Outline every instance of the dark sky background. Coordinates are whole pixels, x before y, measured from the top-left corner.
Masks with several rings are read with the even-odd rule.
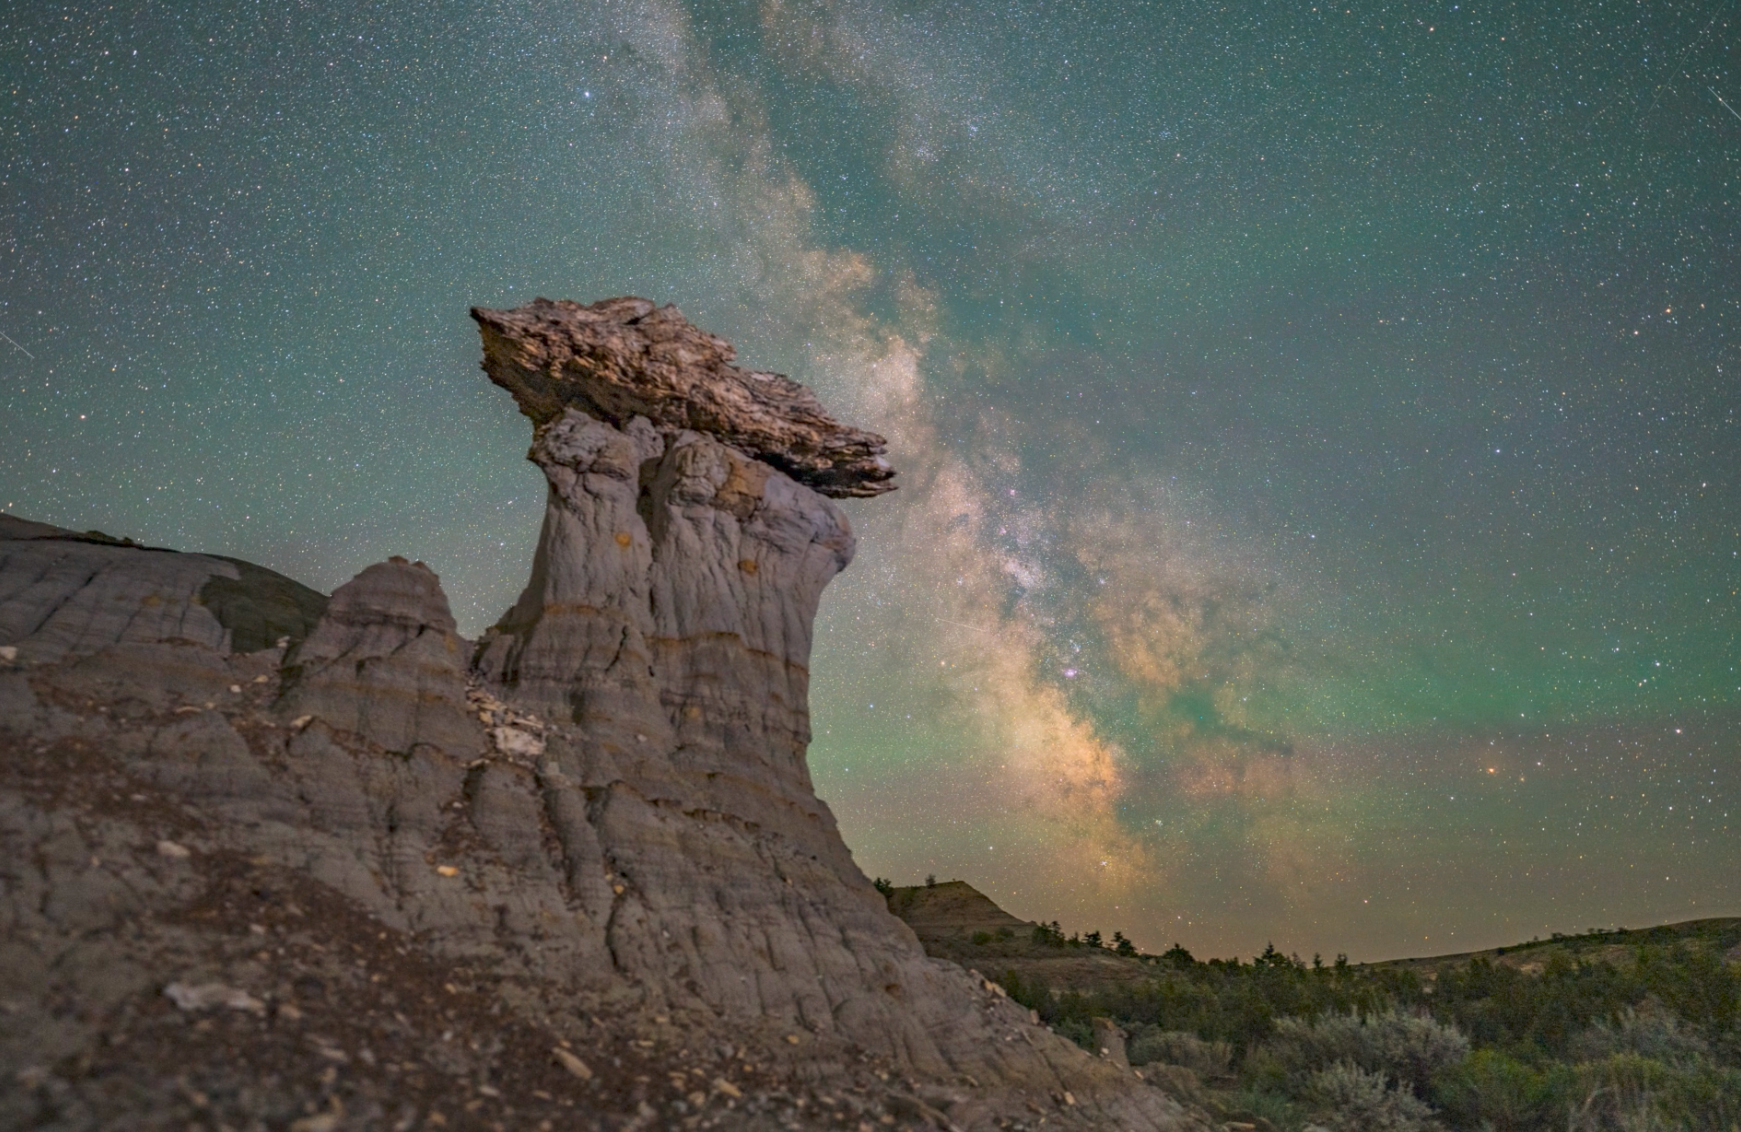
[[[851,505],[861,556],[826,596],[814,666],[815,778],[867,873],[968,879],[1017,914],[1223,956],[1264,946],[1365,958],[1462,950],[1553,932],[1741,912],[1741,395],[1741,17],[1730,3],[848,3],[843,0],[211,3],[12,4],[0,32],[0,507],[35,519],[249,558],[329,589],[393,552],[433,564],[468,634],[491,623],[524,583],[543,501],[522,418],[480,375],[468,306],[641,293],[737,343],[741,360],[809,382],[842,418],[888,434],[904,490]]]

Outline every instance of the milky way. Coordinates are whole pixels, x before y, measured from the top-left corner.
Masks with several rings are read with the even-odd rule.
[[[1360,957],[1455,950],[1588,927],[1741,912],[1741,495],[1741,349],[1741,119],[1736,16],[1723,4],[1149,4],[537,3],[500,4],[20,6],[0,23],[5,145],[0,155],[0,508],[37,519],[254,559],[328,589],[390,553],[430,561],[471,634],[495,620],[525,578],[543,499],[519,414],[479,376],[467,306],[644,294],[737,343],[742,362],[806,381],[842,419],[888,434],[903,490],[849,506],[861,556],[825,597],[813,673],[814,775],[865,871],[909,883],[928,873],[970,880],[1018,914],[1221,955],[1277,946]]]

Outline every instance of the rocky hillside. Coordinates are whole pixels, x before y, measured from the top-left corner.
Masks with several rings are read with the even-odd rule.
[[[1154,957],[1122,956],[1107,948],[1056,946],[1035,936],[1036,923],[1017,919],[964,881],[954,880],[927,885],[890,888],[887,897],[888,908],[912,928],[927,953],[1000,978],[1011,971],[1024,980],[1042,980],[1057,991],[1091,991],[1113,986],[1144,984],[1151,979]]]
[[[259,566],[4,518],[0,530],[0,1128],[347,1128],[1204,1127],[1204,1117],[1047,1031],[992,985],[926,953],[857,868],[807,775],[807,681],[813,619],[824,585],[853,559],[854,536],[831,496],[874,495],[893,486],[878,437],[834,423],[807,391],[781,377],[735,368],[729,345],[642,299],[477,312],[489,375],[534,422],[531,458],[550,484],[543,529],[523,596],[479,642],[463,641],[430,567],[391,557],[326,597]]]

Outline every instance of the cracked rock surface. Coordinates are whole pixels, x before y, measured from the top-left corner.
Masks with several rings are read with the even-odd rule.
[[[731,343],[690,325],[674,305],[661,308],[642,298],[620,297],[589,305],[541,299],[509,311],[472,308],[485,345],[484,368],[490,379],[513,394],[518,405],[536,424],[547,423],[571,407],[620,428],[639,415],[658,427],[702,431],[788,475],[795,481],[829,496],[870,496],[893,490],[894,470],[883,460],[884,438],[835,422],[809,390],[781,375],[738,368]]]
[[[519,601],[475,644],[461,640],[434,572],[399,558],[370,567],[327,599],[260,568],[0,518],[0,1070],[0,1128],[565,1128],[1207,1128],[1201,1115],[1047,1031],[984,979],[926,955],[857,868],[807,775],[807,684],[812,622],[824,585],[853,558],[851,529],[836,505],[724,431],[709,432],[639,412],[608,419],[570,401],[535,412],[532,454],[550,489],[532,575]],[[521,350],[510,319],[485,332],[486,350]]]

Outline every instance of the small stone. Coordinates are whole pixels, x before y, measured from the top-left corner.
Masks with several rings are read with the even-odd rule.
[[[795,1045],[800,1044],[800,1039],[798,1035],[794,1034],[788,1034],[785,1039],[788,1044]]]
[[[339,1126],[339,1114],[329,1112],[299,1119],[292,1122],[290,1126],[290,1132],[334,1132]]]
[[[506,755],[533,758],[543,754],[546,748],[545,742],[540,736],[512,727],[503,726],[491,729],[491,737],[497,749]]]
[[[174,859],[188,859],[191,855],[190,849],[173,841],[165,839],[156,842],[156,851],[161,856]]]
[[[239,684],[233,684],[229,686],[229,691],[233,694],[239,694],[243,691]]]
[[[177,982],[166,985],[162,993],[183,1011],[194,1011],[220,1007],[264,1013],[265,1004],[241,989],[217,983],[208,983],[195,985]]]
[[[263,684],[268,683],[270,678],[267,675],[263,674],[255,677],[252,682],[256,684]]]
[[[293,729],[300,731],[306,728],[312,721],[314,717],[309,714],[304,714],[293,719],[291,725]]]
[[[580,1080],[587,1081],[592,1078],[593,1073],[589,1066],[576,1055],[560,1047],[553,1047],[552,1054],[557,1063]]]
[[[722,1077],[715,1077],[712,1083],[712,1087],[721,1094],[734,1099],[740,1099],[743,1095],[740,1089],[730,1082]]]
[[[0,646],[0,661],[8,662],[12,662],[16,660],[18,656],[18,651],[17,646]]]
[[[279,1004],[277,1011],[278,1016],[293,1022],[301,1020],[303,1016],[302,1011],[293,1004],[287,1002]]]
[[[487,1084],[482,1084],[477,1087],[478,1093],[485,1097],[494,1098],[499,1098],[501,1094],[496,1088]]]
[[[459,868],[449,865],[440,865],[436,870],[438,874],[444,877],[455,877],[459,875]]]

